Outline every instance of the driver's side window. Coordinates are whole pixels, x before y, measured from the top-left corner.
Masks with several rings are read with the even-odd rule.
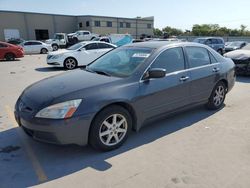
[[[86,51],[87,50],[94,50],[98,49],[98,47],[97,43],[92,43],[85,46]]]
[[[168,49],[163,52],[159,55],[151,66],[151,68],[161,68],[166,69],[166,73],[170,73],[182,70],[186,69],[185,68],[185,63],[183,51],[181,47],[176,47],[178,48],[174,48]]]

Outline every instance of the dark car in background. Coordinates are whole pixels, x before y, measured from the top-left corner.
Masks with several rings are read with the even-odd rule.
[[[137,131],[148,121],[196,106],[205,104],[208,109],[215,110],[222,107],[227,93],[231,90],[235,82],[234,64],[232,60],[221,56],[212,49],[202,44],[158,41],[156,42],[146,42],[129,44],[115,49],[103,55],[85,68],[66,73],[42,80],[26,88],[18,99],[15,108],[15,116],[18,123],[27,134],[40,141],[59,144],[73,144],[84,145],[89,144],[98,149],[106,151],[115,149],[122,145],[132,129]]]
[[[234,61],[236,68],[235,66],[236,74],[239,75],[250,75],[250,44],[248,44],[242,48],[238,50],[232,51],[225,54],[224,53],[224,57],[230,58]]]
[[[0,42],[0,59],[4,59],[8,61],[16,60],[15,59],[15,58],[19,58],[24,57],[24,51],[22,47],[11,44],[4,42]]]
[[[232,41],[234,42],[229,42],[228,45],[225,46],[225,52],[229,52],[235,50],[241,49],[242,48],[248,44],[246,41]]]
[[[205,37],[203,38],[198,38],[194,39],[193,43],[194,42],[195,42],[207,45],[212,48],[216,51],[221,54],[221,55],[225,53],[225,43],[223,38],[219,37]]]
[[[14,45],[19,45],[24,42],[26,41],[22,39],[20,39],[12,38],[7,41],[7,42]]]

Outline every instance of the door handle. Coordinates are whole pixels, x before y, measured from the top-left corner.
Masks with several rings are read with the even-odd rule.
[[[213,67],[213,72],[219,72],[220,70],[220,68],[216,68],[218,67],[214,68]]]
[[[183,82],[187,81],[189,78],[188,76],[184,76],[180,78],[180,81]]]

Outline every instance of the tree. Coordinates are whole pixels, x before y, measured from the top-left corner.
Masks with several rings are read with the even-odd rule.
[[[183,34],[183,31],[181,29],[173,28],[169,26],[168,26],[164,28],[163,29],[162,31],[166,33],[168,33],[169,36],[178,36]]]
[[[244,35],[245,31],[247,27],[248,26],[246,26],[242,24],[241,26],[240,24],[240,29],[241,35]]]
[[[163,33],[160,29],[156,28],[154,28],[153,33],[154,31],[154,36],[162,36],[163,34]]]

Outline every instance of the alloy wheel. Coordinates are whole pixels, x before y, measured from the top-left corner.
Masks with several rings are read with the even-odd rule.
[[[123,115],[119,114],[114,114],[110,116],[103,121],[101,127],[100,125],[99,133],[99,137],[102,143],[107,146],[113,146],[121,142],[125,136],[128,130],[128,126],[126,118]]]
[[[76,66],[76,61],[74,59],[70,58],[68,58],[65,63],[66,68],[69,69],[74,69]]]
[[[220,85],[220,86],[217,87],[214,94],[213,101],[215,106],[220,106],[223,101],[224,101],[225,95],[225,89],[224,87]]]

